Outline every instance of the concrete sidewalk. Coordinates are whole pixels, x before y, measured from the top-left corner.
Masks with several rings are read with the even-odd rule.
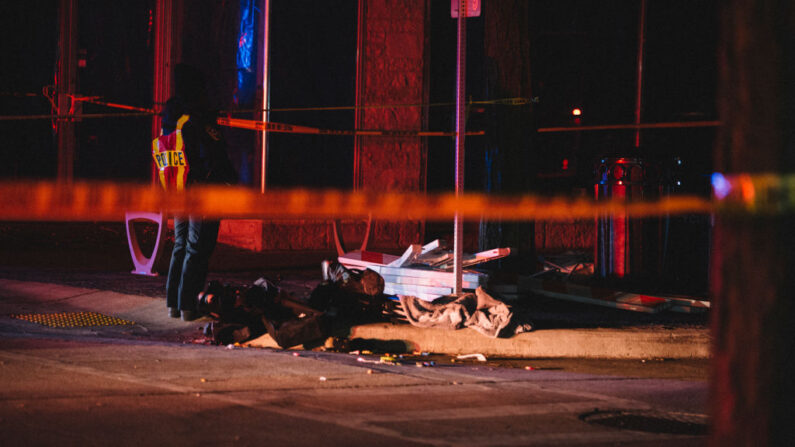
[[[681,359],[703,359],[709,357],[710,341],[708,329],[701,327],[677,327],[666,325],[613,328],[561,328],[539,329],[507,338],[491,339],[469,329],[456,330],[424,329],[405,324],[378,323],[352,327],[349,337],[351,341],[377,341],[383,345],[404,346],[408,352],[419,351],[446,354],[462,354],[479,353],[489,357],[558,358],[566,357],[640,359],[662,358]],[[103,290],[29,281],[0,279],[0,318],[13,321],[18,328],[34,324],[10,318],[11,314],[91,311],[132,321],[134,325],[113,327],[63,329],[49,329],[54,334],[75,332],[132,337],[183,339],[198,335],[198,330],[210,319],[204,318],[190,323],[168,317],[163,299]],[[265,335],[246,344],[253,347],[278,348],[270,336]]]

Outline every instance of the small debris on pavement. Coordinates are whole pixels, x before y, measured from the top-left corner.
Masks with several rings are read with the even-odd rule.
[[[320,376],[319,379],[321,381],[327,381],[327,378],[324,376]]]
[[[535,368],[531,366],[525,366],[524,369],[527,370],[535,370]]]
[[[482,362],[486,362],[487,360],[485,356],[484,355],[479,353],[474,353],[476,354],[466,354],[458,355],[456,358],[460,360],[473,359],[475,359]]]

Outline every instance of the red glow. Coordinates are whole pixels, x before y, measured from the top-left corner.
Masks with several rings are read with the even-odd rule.
[[[564,158],[562,162],[562,170],[568,170],[569,164],[569,160]]]
[[[582,110],[579,108],[574,108],[571,113],[572,113],[573,116],[581,116],[582,114]]]

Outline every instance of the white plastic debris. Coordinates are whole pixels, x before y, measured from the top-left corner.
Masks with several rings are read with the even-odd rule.
[[[473,353],[475,354],[465,354],[459,355],[455,358],[462,360],[471,359],[475,359],[482,362],[486,362],[487,361],[486,357],[482,354],[478,353]]]
[[[370,363],[377,364],[381,363],[380,361],[376,361],[367,359],[362,357],[358,357],[357,360],[358,362],[365,363]]]

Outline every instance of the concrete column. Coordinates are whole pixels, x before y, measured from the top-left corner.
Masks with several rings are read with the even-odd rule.
[[[367,106],[411,103],[420,104],[425,102],[424,74],[426,0],[368,0],[360,17],[360,29],[364,34],[361,44],[360,64],[358,76],[358,105],[363,107],[357,120],[364,129],[388,129],[422,131],[423,109],[419,107],[368,108]],[[359,137],[356,144],[354,185],[363,190],[396,191],[424,191],[425,158],[422,137]],[[412,243],[420,243],[422,227],[419,222],[381,222],[376,219],[370,242],[374,247],[389,248],[403,248]]]

